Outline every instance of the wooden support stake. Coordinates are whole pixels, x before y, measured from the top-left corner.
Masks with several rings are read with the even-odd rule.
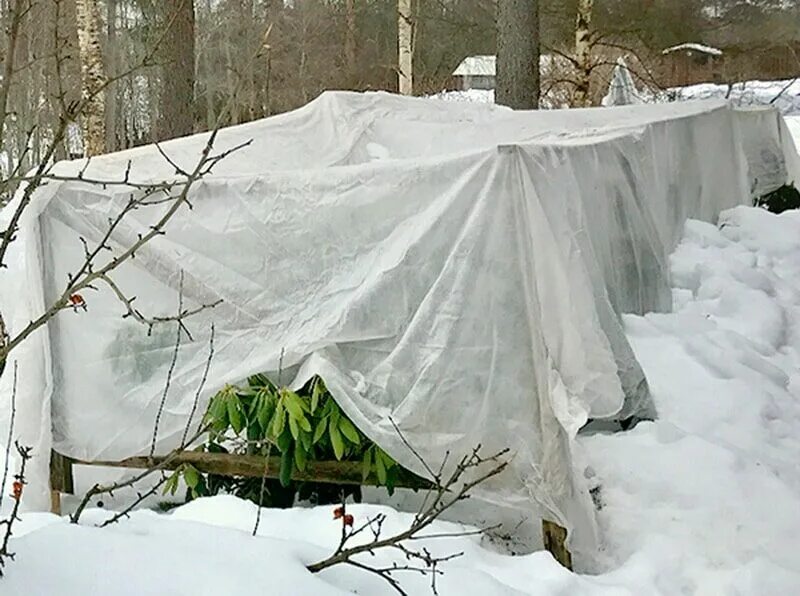
[[[556,560],[563,566],[569,570],[573,570],[572,556],[566,545],[567,533],[566,529],[554,522],[542,520],[542,532],[544,548],[551,553]]]
[[[72,465],[73,460],[55,451],[51,451],[50,468],[51,511],[54,514],[61,515],[61,494],[65,493],[74,494],[74,486]]]

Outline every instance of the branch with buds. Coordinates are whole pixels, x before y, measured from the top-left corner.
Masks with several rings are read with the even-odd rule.
[[[31,458],[32,448],[23,446],[16,442],[15,447],[21,460],[19,472],[14,475],[14,480],[11,497],[13,498],[14,502],[11,513],[7,519],[0,520],[0,526],[4,527],[2,545],[0,545],[0,577],[2,577],[7,559],[13,560],[15,555],[9,549],[10,540],[13,534],[13,528],[16,521],[19,521],[19,511],[22,499],[23,489],[26,483],[25,472],[27,463]]]
[[[385,514],[378,514],[357,525],[353,516],[347,512],[345,502],[334,510],[334,519],[341,520],[342,528],[339,544],[332,556],[306,567],[312,574],[343,563],[377,575],[386,581],[401,595],[406,595],[395,574],[407,572],[431,576],[431,591],[437,595],[436,579],[442,574],[440,565],[464,554],[454,553],[443,556],[435,556],[425,547],[418,548],[410,546],[414,541],[450,537],[481,535],[498,527],[492,527],[455,533],[421,534],[424,530],[456,504],[468,498],[472,489],[503,472],[508,464],[508,449],[486,457],[482,456],[480,444],[459,460],[451,473],[445,474],[447,454],[438,470],[433,470],[406,439],[396,424],[391,422],[405,444],[426,470],[432,484],[407,530],[385,537],[382,531],[386,518]],[[375,567],[363,562],[358,556],[364,554],[373,555],[379,549],[390,549],[400,552],[408,563],[402,565],[397,563],[384,567]],[[372,534],[368,543],[353,545],[353,539],[362,534]]]

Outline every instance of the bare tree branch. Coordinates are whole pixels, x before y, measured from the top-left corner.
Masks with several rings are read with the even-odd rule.
[[[25,447],[16,442],[15,446],[21,460],[19,472],[14,476],[15,480],[13,489],[14,505],[9,517],[0,521],[0,525],[5,527],[2,543],[0,546],[0,577],[3,577],[3,571],[7,559],[13,560],[15,555],[9,549],[9,543],[13,533],[14,523],[19,520],[19,511],[26,479],[25,474],[27,463],[31,458],[32,449],[29,447]]]
[[[13,435],[16,412],[16,400],[18,377],[18,364],[15,360],[14,364],[11,395],[10,400],[11,412],[9,420],[9,427],[7,440],[5,444],[5,457],[2,481],[0,484],[0,507],[2,504],[11,461],[10,453],[13,440]]]
[[[416,540],[481,534],[497,527],[480,530],[468,530],[463,533],[443,533],[426,535],[421,533],[455,504],[467,498],[474,487],[503,472],[508,464],[507,449],[484,459],[480,454],[480,444],[470,454],[461,458],[448,476],[444,475],[445,461],[435,472],[407,440],[396,424],[391,421],[403,442],[421,463],[431,477],[432,487],[408,529],[388,537],[382,537],[382,527],[385,520],[385,514],[378,514],[357,527],[353,527],[353,518],[346,513],[346,503],[342,504],[334,513],[334,518],[342,518],[342,534],[335,552],[328,558],[307,566],[308,571],[315,573],[339,564],[346,564],[366,570],[383,578],[400,594],[405,594],[393,574],[404,571],[420,573],[431,576],[431,590],[436,594],[436,577],[442,573],[438,565],[463,554],[455,553],[444,556],[434,556],[425,548],[417,549],[409,548],[404,542]],[[365,553],[374,554],[376,550],[388,548],[400,551],[406,560],[413,562],[406,565],[393,565],[389,567],[374,567],[355,560],[357,556]],[[373,539],[363,544],[348,546],[353,538],[367,531],[372,533]]]

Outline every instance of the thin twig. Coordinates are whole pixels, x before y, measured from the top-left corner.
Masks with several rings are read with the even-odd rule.
[[[269,465],[272,449],[272,443],[268,443],[264,464],[264,471],[262,475],[259,496],[259,500],[257,504],[257,511],[254,526],[251,534],[256,537],[261,519],[261,514],[263,506],[263,501],[266,488],[266,482],[269,471]]]
[[[315,573],[338,564],[351,565],[382,577],[400,594],[405,593],[392,573],[403,571],[415,572],[431,576],[431,591],[437,595],[436,577],[441,573],[439,565],[464,553],[453,553],[443,556],[433,556],[425,546],[418,550],[404,546],[403,541],[456,537],[482,534],[500,526],[461,532],[444,532],[425,535],[421,533],[452,506],[468,497],[471,490],[476,486],[503,472],[509,463],[505,458],[509,450],[504,450],[490,457],[485,458],[479,455],[480,445],[458,462],[450,476],[444,477],[446,457],[438,471],[434,471],[410,443],[392,419],[392,424],[406,446],[422,464],[431,477],[434,487],[426,498],[432,495],[432,500],[415,515],[409,528],[386,538],[381,537],[382,524],[385,519],[383,514],[376,515],[357,528],[347,530],[348,522],[352,524],[352,519],[345,518],[345,503],[335,514],[343,519],[342,535],[334,553],[326,559],[306,567],[310,572]],[[378,568],[357,561],[353,558],[364,553],[373,554],[382,547],[399,550],[407,561],[418,561],[420,565],[409,564]],[[372,531],[373,539],[363,544],[348,546],[354,537],[368,530]],[[490,469],[478,474],[478,469],[488,464]],[[473,479],[463,479],[468,473]]]
[[[115,523],[124,518],[129,517],[130,512],[146,499],[156,493],[163,484],[170,478],[162,471],[160,480],[143,493],[137,493],[137,498],[127,506],[119,512],[116,513],[110,518],[101,523],[98,527],[103,528]]]
[[[20,520],[19,511],[25,486],[27,483],[25,475],[27,463],[31,458],[32,448],[20,445],[18,441],[14,443],[21,460],[19,473],[15,474],[14,503],[10,516],[4,520],[0,521],[0,525],[5,526],[5,530],[2,543],[0,547],[0,577],[2,577],[6,559],[14,559],[15,554],[9,551],[9,543],[13,533],[14,522]]]
[[[200,383],[197,388],[188,420],[181,439],[181,444],[186,446],[186,439],[194,417],[197,410],[201,394],[206,383],[214,353],[215,326],[212,322],[209,339],[209,351],[204,370]]]
[[[70,517],[71,523],[78,523],[83,512],[93,497],[105,494],[113,495],[113,493],[123,488],[132,486],[153,474],[165,470],[185,449],[189,445],[206,433],[210,429],[210,425],[204,425],[183,444],[169,452],[163,459],[156,460],[154,464],[131,478],[106,485],[96,484],[91,488],[86,493],[73,514]]]
[[[800,77],[796,77],[789,81],[780,91],[777,95],[770,100],[769,105],[773,105],[782,95],[800,79]]]
[[[161,417],[164,409],[171,384],[172,378],[176,365],[181,344],[182,330],[180,320],[176,325],[176,339],[162,395],[156,415],[150,451],[150,456],[154,456]],[[178,313],[179,317],[183,309],[183,293],[184,273],[181,269],[179,282],[178,305]]]
[[[4,469],[2,479],[2,483],[0,483],[0,506],[2,506],[3,499],[10,466],[10,452],[13,439],[13,433],[16,411],[16,399],[18,375],[18,364],[15,360],[13,368],[13,375],[11,397],[11,411],[8,435],[6,443]]]

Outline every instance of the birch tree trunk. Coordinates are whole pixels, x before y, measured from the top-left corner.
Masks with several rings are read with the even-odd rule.
[[[100,38],[100,29],[99,14],[96,0],[76,0],[76,10],[82,81],[82,96],[87,103],[82,115],[82,121],[84,140],[84,152],[86,156],[96,156],[106,152],[105,112],[105,94],[102,90],[106,80]]]
[[[118,60],[117,59],[117,0],[106,0],[107,17],[106,30],[106,70],[108,75],[112,77],[116,74]],[[118,126],[117,115],[118,84],[114,82],[106,89],[105,107],[106,149],[110,151],[116,151],[119,147],[117,135]]]
[[[498,0],[497,31],[496,103],[516,109],[538,109],[540,88],[539,83],[539,21],[538,0]]]
[[[413,33],[412,0],[398,0],[398,89],[400,94],[405,95],[413,95]]]
[[[591,62],[591,40],[590,33],[594,0],[579,0],[576,22],[575,35],[575,56],[577,71],[577,77],[575,89],[573,96],[572,107],[591,107],[590,88],[590,83],[592,67]]]

